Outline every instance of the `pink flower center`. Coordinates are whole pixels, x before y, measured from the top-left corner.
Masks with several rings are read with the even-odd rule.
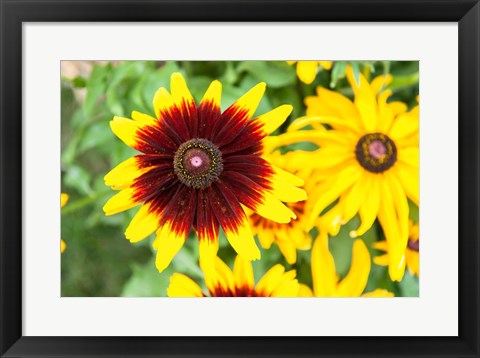
[[[378,160],[384,158],[387,153],[387,149],[385,145],[382,141],[378,140],[373,140],[368,146],[368,151],[371,157],[372,157]]]

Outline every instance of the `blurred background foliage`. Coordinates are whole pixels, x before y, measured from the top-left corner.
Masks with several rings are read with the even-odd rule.
[[[352,91],[345,78],[346,67],[351,64],[356,74],[361,72],[369,79],[384,73],[391,73],[394,79],[388,87],[394,92],[391,100],[401,100],[411,107],[415,105],[418,92],[419,69],[418,62],[380,61],[336,61],[330,71],[320,69],[313,84],[305,85],[297,79],[295,68],[284,61],[206,62],[107,61],[63,61],[61,84],[62,157],[62,192],[70,194],[70,200],[62,210],[61,234],[68,246],[62,257],[62,296],[165,296],[171,273],[178,272],[186,274],[203,286],[203,275],[198,266],[198,245],[194,233],[189,236],[184,247],[161,275],[156,269],[151,245],[153,237],[132,245],[124,238],[124,230],[137,210],[131,210],[107,218],[101,208],[115,192],[104,185],[103,177],[113,166],[137,153],[116,138],[110,129],[109,122],[114,115],[129,117],[133,110],[153,114],[152,99],[159,86],[169,88],[170,75],[177,70],[183,74],[195,100],[200,100],[211,81],[216,78],[223,83],[222,109],[226,108],[257,83],[263,81],[267,83],[267,91],[256,113],[264,113],[279,105],[287,103],[294,106],[293,113],[277,133],[283,131],[293,119],[305,115],[304,97],[314,94],[317,86],[332,88],[352,98]],[[373,264],[365,293],[377,288],[385,288],[400,296],[419,296],[418,279],[407,271],[401,283],[391,283],[386,268]],[[349,271],[353,241],[347,234],[360,223],[357,217],[343,226],[339,234],[330,240],[330,249],[334,257],[338,275],[343,277]],[[274,264],[281,263],[288,269],[292,268],[284,259],[277,246],[273,245],[268,251],[262,249],[262,259],[253,263],[256,281]],[[299,281],[311,286],[310,257],[311,251],[298,251],[298,259],[295,265]],[[362,237],[369,248],[372,257],[380,253],[371,248],[371,243],[384,238],[377,223]],[[219,256],[232,267],[235,254],[225,238],[221,236]],[[410,217],[418,222],[418,208],[411,203]],[[301,143],[294,149],[312,149],[311,144]]]

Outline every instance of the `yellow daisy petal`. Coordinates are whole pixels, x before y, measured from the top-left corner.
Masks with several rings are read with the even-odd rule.
[[[151,168],[139,168],[137,164],[138,162],[136,157],[132,157],[122,162],[114,168],[108,173],[104,176],[105,185],[110,186],[115,189],[123,189],[131,185],[134,180],[149,170]]]
[[[154,110],[156,118],[161,118],[160,114],[164,112],[168,112],[174,105],[174,101],[173,98],[169,92],[165,88],[161,87],[156,92],[154,96],[153,102]]]
[[[245,217],[235,230],[231,229],[224,229],[227,239],[236,252],[245,259],[250,261],[260,259],[260,251],[255,242],[252,231],[250,227],[249,223]]]
[[[134,198],[135,190],[131,188],[127,188],[122,190],[118,193],[109,199],[105,205],[104,204],[103,210],[107,216],[115,214],[129,209],[140,204]]]
[[[61,193],[61,205],[62,209],[67,203],[69,198],[69,195],[65,193]]]
[[[168,297],[204,297],[203,293],[201,289],[193,280],[186,276],[178,273],[174,273],[170,278],[170,283],[167,289],[167,293]]]
[[[291,113],[294,108],[290,105],[282,105],[264,114],[257,117],[255,120],[263,124],[263,129],[265,133],[269,134],[273,132],[284,123],[287,118]]]
[[[337,278],[334,259],[329,250],[328,249],[328,238],[327,234],[321,232],[319,237],[315,241],[312,250],[311,266],[312,270],[312,278],[314,295],[318,297],[330,297],[335,295],[336,290]]]
[[[388,258],[388,254],[384,254],[384,255],[377,256],[373,258],[374,263],[380,266],[388,266],[389,262]]]
[[[258,283],[255,288],[256,291],[262,294],[262,296],[271,296],[272,293],[283,279],[283,274],[285,273],[285,269],[282,265],[278,264],[269,269],[265,274]]]
[[[151,234],[158,229],[160,223],[161,217],[158,212],[152,212],[150,204],[144,204],[138,211],[131,221],[129,225],[126,230],[125,235],[128,240],[133,243],[137,242],[142,240]]]
[[[272,178],[272,194],[282,202],[295,202],[302,201],[307,199],[307,194],[304,190],[293,185],[286,179],[285,175],[279,174],[278,170]]]
[[[278,223],[289,223],[292,219],[296,219],[295,213],[273,195],[266,191],[262,193],[262,202],[255,206],[255,212],[263,217]]]
[[[67,245],[65,241],[61,239],[61,246],[60,244],[61,253],[62,253],[66,250],[67,246]]]
[[[370,87],[369,83],[361,73],[359,75],[359,84],[357,84],[354,76],[353,69],[349,66],[346,72],[347,78],[355,94],[354,103],[360,113],[364,127],[367,132],[374,132],[377,126],[378,121],[377,104],[375,94]]]
[[[183,246],[185,241],[185,235],[180,235],[176,233],[172,229],[171,223],[167,222],[161,228],[157,230],[157,237],[156,239],[157,243],[156,266],[159,272],[162,272],[167,267],[178,252]]]
[[[209,85],[209,86],[202,99],[200,103],[200,105],[208,103],[210,103],[215,107],[216,107],[220,108],[222,89],[222,85],[219,81],[215,80]]]
[[[377,289],[373,291],[368,293],[363,294],[361,297],[370,298],[376,297],[385,298],[394,297],[394,295],[393,293],[388,291],[389,290],[381,289]]]
[[[318,65],[318,61],[298,61],[296,69],[297,75],[300,80],[304,83],[307,84],[311,84],[314,80],[316,76]]]
[[[233,271],[235,282],[237,287],[242,288],[254,288],[254,277],[252,265],[249,261],[244,259],[240,256],[237,256],[234,263],[234,267]]]
[[[313,291],[308,286],[304,284],[300,284],[299,286],[298,297],[313,297]]]
[[[235,108],[238,111],[242,110],[246,111],[246,115],[247,119],[252,118],[265,92],[266,85],[263,81],[255,86],[251,89],[234,103],[231,107]]]
[[[218,240],[209,240],[205,239],[203,240],[199,240],[199,256],[200,266],[203,272],[207,274],[208,273],[215,269],[215,263],[219,246],[218,244]]]
[[[350,269],[346,277],[338,284],[337,291],[337,295],[341,297],[357,297],[361,295],[366,287],[371,266],[370,255],[366,246],[362,240],[358,239],[353,243],[352,256],[352,260]]]

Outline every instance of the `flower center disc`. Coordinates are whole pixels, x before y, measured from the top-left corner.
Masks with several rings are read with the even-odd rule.
[[[387,136],[381,133],[371,133],[361,137],[356,146],[355,153],[358,161],[362,167],[371,172],[376,173],[384,172],[394,165],[397,159],[397,149],[394,142]]]
[[[222,157],[220,150],[212,143],[205,139],[199,139],[195,138],[184,143],[180,146],[175,154],[174,161],[174,171],[181,182],[187,186],[197,189],[202,189],[206,188],[219,177],[223,170]]]

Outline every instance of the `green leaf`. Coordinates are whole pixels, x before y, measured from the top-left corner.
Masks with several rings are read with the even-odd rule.
[[[167,289],[169,284],[170,276],[174,273],[171,266],[161,273],[155,268],[155,259],[151,259],[145,265],[133,264],[132,267],[133,274],[125,284],[121,293],[121,296],[126,297],[162,297],[166,296]]]
[[[87,81],[85,78],[81,76],[78,76],[71,80],[71,81],[75,88],[82,88],[86,87]]]
[[[330,86],[331,88],[335,88],[339,80],[344,78],[345,77],[345,73],[347,66],[347,62],[342,61],[334,62],[333,68],[331,72],[331,79]]]
[[[406,268],[405,273],[405,274],[401,282],[397,283],[401,291],[403,297],[419,297],[419,281],[418,277],[411,275],[407,268]]]
[[[258,82],[266,82],[267,86],[273,88],[278,88],[294,84],[296,80],[296,75],[294,69],[285,62],[261,61],[245,61],[240,64],[237,69],[238,73],[246,72],[253,76]]]
[[[92,148],[99,146],[105,143],[112,143],[116,140],[114,135],[110,128],[107,121],[102,121],[93,124],[87,128],[83,136],[78,149],[80,153]]]
[[[95,65],[89,78],[86,84],[87,93],[85,101],[83,108],[86,117],[90,117],[94,112],[95,107],[97,103],[104,96],[107,85],[107,77],[111,69],[111,65],[103,66]]]
[[[65,185],[75,189],[80,193],[85,195],[89,195],[93,193],[90,184],[91,177],[88,171],[81,167],[76,165],[73,165],[68,168],[64,177],[64,181]]]

